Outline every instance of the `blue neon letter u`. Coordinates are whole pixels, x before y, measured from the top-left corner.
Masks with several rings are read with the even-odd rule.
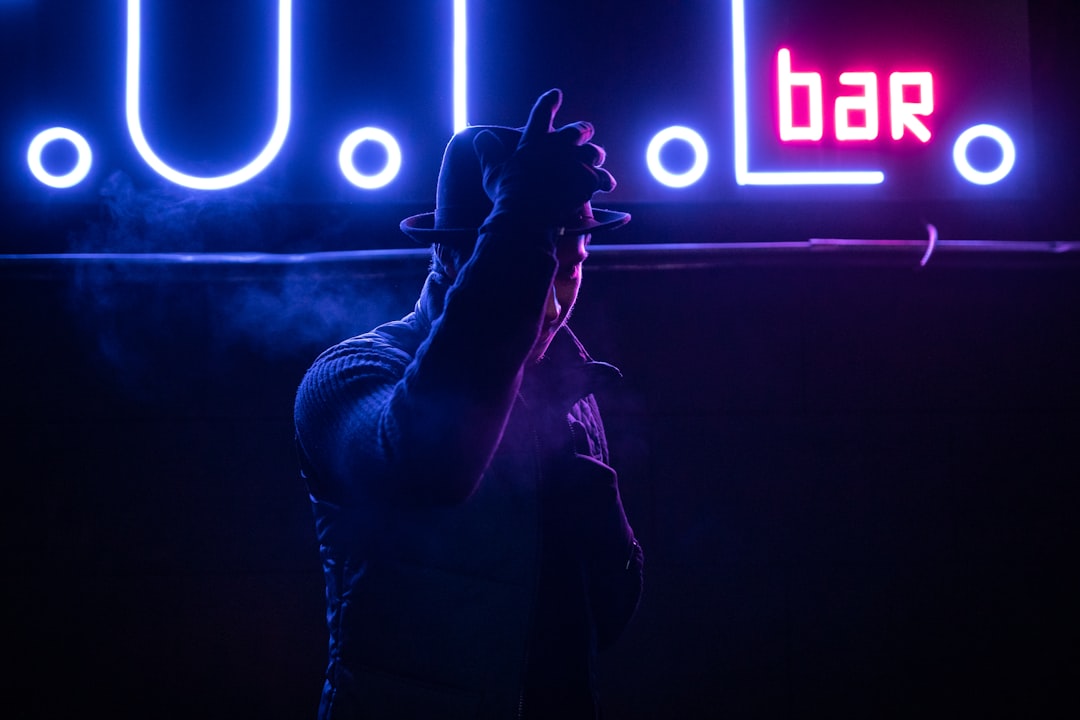
[[[160,175],[178,185],[201,190],[216,190],[232,187],[246,182],[264,170],[274,159],[282,148],[289,130],[291,111],[291,34],[292,0],[279,0],[278,19],[278,62],[277,113],[273,131],[268,142],[260,153],[249,164],[228,174],[210,177],[202,177],[185,174],[167,165],[150,147],[142,128],[140,114],[141,0],[128,0],[127,27],[126,94],[126,117],[129,131],[136,148],[145,161]]]

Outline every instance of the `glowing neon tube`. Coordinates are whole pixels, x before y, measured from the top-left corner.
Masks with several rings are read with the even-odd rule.
[[[171,182],[185,187],[202,190],[219,190],[242,184],[262,172],[278,155],[288,134],[291,119],[292,17],[292,0],[279,0],[278,7],[277,107],[275,123],[270,139],[259,154],[247,166],[220,176],[194,176],[179,171],[165,163],[152,149],[143,131],[140,112],[141,12],[141,0],[128,0],[127,27],[126,85],[125,97],[127,126],[137,151],[154,171]]]
[[[352,132],[339,148],[339,165],[343,174],[352,184],[363,189],[377,189],[383,187],[393,180],[400,170],[402,163],[402,154],[399,145],[391,134],[379,128],[365,127]],[[353,154],[357,147],[364,142],[376,142],[384,148],[387,154],[387,163],[383,170],[371,175],[364,174],[357,170],[353,164]]]
[[[53,127],[38,134],[31,142],[27,154],[28,166],[34,177],[44,184],[54,188],[63,189],[73,187],[84,179],[90,171],[92,160],[91,148],[83,136],[71,129],[62,127]],[[70,172],[62,175],[54,175],[45,169],[42,162],[42,155],[45,147],[56,140],[64,140],[72,144],[77,154],[76,164]]]
[[[454,133],[459,132],[467,127],[467,15],[466,10],[467,0],[454,0],[454,12],[453,69],[453,113]]]
[[[979,124],[964,131],[957,139],[953,148],[953,160],[958,171],[965,179],[974,184],[989,185],[1000,181],[1012,171],[1016,160],[1016,149],[1011,137],[1001,128],[987,124]],[[997,143],[1002,153],[1002,160],[995,169],[987,171],[979,171],[972,166],[967,157],[967,149],[971,142],[978,138],[987,138]]]
[[[745,0],[732,0],[733,85],[734,99],[734,154],[736,182],[740,185],[769,185],[780,186],[803,185],[858,185],[881,184],[884,180],[884,173],[880,171],[797,171],[765,172],[749,170],[748,111],[745,12]]]
[[[658,132],[649,143],[646,153],[646,164],[654,178],[666,186],[674,188],[683,188],[692,185],[703,176],[708,164],[708,149],[700,134],[689,128],[681,126],[672,126]],[[660,156],[663,147],[672,140],[679,140],[688,144],[694,154],[694,162],[690,169],[682,173],[672,173],[663,166]]]

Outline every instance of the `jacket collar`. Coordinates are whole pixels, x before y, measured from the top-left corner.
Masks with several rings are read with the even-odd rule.
[[[573,405],[584,398],[613,384],[622,377],[621,372],[613,365],[595,360],[590,356],[574,333],[565,324],[555,335],[544,358],[533,366],[527,367],[523,377],[522,393],[528,398],[543,399],[545,404],[560,414],[569,411]]]
[[[440,317],[444,309],[446,295],[452,283],[445,274],[433,271],[429,273],[415,306],[414,311],[416,317],[421,323],[426,331],[430,331],[434,321]]]

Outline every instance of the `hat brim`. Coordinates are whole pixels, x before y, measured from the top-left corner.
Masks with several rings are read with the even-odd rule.
[[[436,243],[465,245],[475,242],[478,232],[478,228],[434,228],[435,212],[430,212],[411,216],[402,220],[399,226],[402,232],[418,243],[428,245]],[[631,218],[630,213],[597,208],[592,208],[593,218],[584,218],[572,227],[563,228],[564,234],[589,234],[614,230],[628,223]]]

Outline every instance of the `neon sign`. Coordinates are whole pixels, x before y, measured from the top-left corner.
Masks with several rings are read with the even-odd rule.
[[[399,172],[402,162],[402,156],[400,147],[392,135],[384,130],[366,126],[351,133],[342,144],[339,154],[339,165],[344,176],[354,185],[363,189],[377,189],[389,183]],[[388,159],[383,169],[375,174],[368,175],[358,171],[353,163],[353,154],[357,147],[364,142],[374,142],[382,146],[388,154]]]
[[[142,42],[141,0],[127,0],[126,68],[125,105],[127,125],[132,140],[139,154],[153,170],[166,179],[178,185],[199,190],[217,190],[232,187],[248,181],[263,171],[279,153],[287,137],[291,118],[292,56],[292,0],[278,0],[278,53],[276,69],[277,103],[275,123],[271,137],[259,154],[248,164],[235,171],[219,176],[195,176],[178,171],[164,162],[153,150],[143,131],[140,108],[140,74]]]
[[[708,164],[708,148],[700,134],[690,128],[679,126],[671,126],[657,133],[650,142],[646,151],[646,163],[653,177],[659,182],[669,187],[678,188],[686,187],[695,183],[703,176]],[[685,172],[677,173],[669,171],[664,165],[661,159],[661,154],[665,146],[676,139],[689,145],[694,155],[693,165]]]
[[[166,163],[153,148],[143,128],[141,100],[141,65],[143,42],[142,0],[127,0],[126,32],[125,115],[130,138],[139,155],[154,172],[174,184],[197,190],[222,190],[248,182],[267,168],[279,154],[289,133],[292,110],[292,92],[293,0],[277,0],[276,118],[270,138],[255,158],[239,169],[215,176],[199,176],[183,172]],[[30,143],[27,154],[27,163],[34,177],[44,184],[54,188],[70,188],[81,182],[89,172],[92,155],[88,143],[81,134],[71,128],[53,127],[39,133]],[[338,159],[342,175],[357,188],[379,189],[392,181],[400,169],[402,161],[400,146],[390,133],[380,128],[364,127],[350,133],[341,144]],[[454,132],[467,126],[466,37],[466,0],[453,0]],[[79,155],[79,162],[69,173],[55,174],[45,169],[42,159],[46,147],[57,140],[66,140],[75,146]],[[353,165],[352,153],[364,141],[380,144],[389,156],[383,169],[373,174],[364,174]]]
[[[1015,146],[1010,136],[998,127],[987,124],[980,124],[967,129],[957,139],[953,148],[953,159],[958,170],[965,179],[975,184],[988,185],[998,182],[1008,175],[1015,164],[1016,158]],[[977,138],[987,138],[995,142],[1001,148],[1002,156],[1000,164],[992,170],[982,171],[975,169],[971,164],[968,157],[968,147]]]
[[[822,140],[824,127],[823,114],[822,79],[818,72],[792,72],[791,50],[782,47],[777,54],[779,96],[779,138],[785,142],[801,140],[818,141]],[[908,131],[924,143],[930,141],[931,133],[922,120],[933,112],[933,78],[930,72],[894,72],[889,75],[889,101],[891,136],[893,140],[901,140]],[[842,72],[838,78],[841,85],[862,88],[862,95],[848,95],[837,97],[835,104],[835,137],[843,141],[877,140],[879,131],[877,77],[874,72]],[[796,87],[804,87],[807,91],[809,108],[809,123],[798,127],[793,122],[793,98]],[[918,89],[918,101],[905,100],[905,88]],[[851,123],[852,116],[862,114],[863,123],[859,125]]]
[[[27,164],[34,177],[47,186],[62,189],[72,187],[81,182],[88,175],[92,162],[92,152],[89,144],[82,135],[70,129],[59,127],[54,127],[38,133],[30,143],[27,154]],[[42,162],[42,156],[47,146],[58,140],[68,141],[75,149],[78,155],[75,165],[69,172],[62,174],[54,174],[46,170]]]
[[[970,193],[1011,181],[1027,160],[1022,137],[1026,129],[986,101],[971,103],[961,97],[973,83],[955,81],[953,63],[892,50],[823,56],[816,27],[799,25],[784,36],[772,26],[777,6],[831,5],[845,0],[701,0],[687,8],[703,17],[686,19],[683,24],[711,42],[644,46],[639,65],[622,62],[628,77],[615,79],[588,113],[606,133],[607,143],[628,166],[619,169],[620,191],[643,198],[693,197],[706,200],[733,197],[737,187],[870,186],[920,188],[919,180],[903,179],[886,161],[903,153],[902,170],[943,177],[948,172]],[[482,105],[511,95],[500,86],[499,63],[514,56],[498,43],[521,47],[522,62],[530,62],[523,36],[506,32],[506,13],[541,12],[482,0],[442,0],[445,22],[434,22],[431,33],[445,36],[413,73],[438,73],[422,98],[410,99],[427,117],[403,109],[392,119],[371,118],[348,127],[340,120],[334,128],[334,165],[325,154],[319,167],[347,184],[343,190],[414,198],[419,190],[401,191],[403,181],[429,189],[434,153],[417,138],[436,137],[439,149],[450,133],[467,126],[475,99],[483,122],[520,122],[520,112],[504,121]],[[148,102],[145,90],[157,81],[147,71],[143,57],[160,39],[144,12],[174,0],[126,0],[123,44],[123,101],[126,136],[139,161],[156,176],[181,187],[210,192],[239,187],[306,154],[307,139],[294,137],[298,95],[306,89],[296,73],[308,60],[296,15],[315,12],[311,0],[266,0],[275,29],[274,56],[250,82],[252,86],[272,85],[274,101],[267,133],[244,159],[213,172],[197,172],[166,156],[170,142],[150,123],[165,111]],[[626,116],[603,117],[615,100],[634,95],[634,73],[651,65],[677,64],[679,54],[707,46],[718,51],[708,53],[693,101],[704,111],[679,114],[679,103],[660,103],[629,115],[646,118],[626,131]],[[94,164],[109,154],[92,148],[84,130],[69,124],[39,130],[25,146],[25,167],[40,185],[67,191],[91,180]],[[506,73],[512,79],[543,71],[548,57]],[[566,88],[566,74],[523,90],[530,96],[555,84]],[[846,2],[845,13],[827,16],[836,23],[857,23],[849,9],[863,6]],[[381,160],[374,167],[357,162],[362,151],[374,149]],[[66,146],[72,159],[55,160],[55,149]],[[586,32],[581,51],[591,50],[594,40]],[[403,79],[399,92],[404,99],[413,83]],[[578,52],[570,45],[558,53],[573,58]],[[426,168],[422,173],[415,169],[422,153]],[[1018,0],[1003,0],[997,5],[1017,5]]]

